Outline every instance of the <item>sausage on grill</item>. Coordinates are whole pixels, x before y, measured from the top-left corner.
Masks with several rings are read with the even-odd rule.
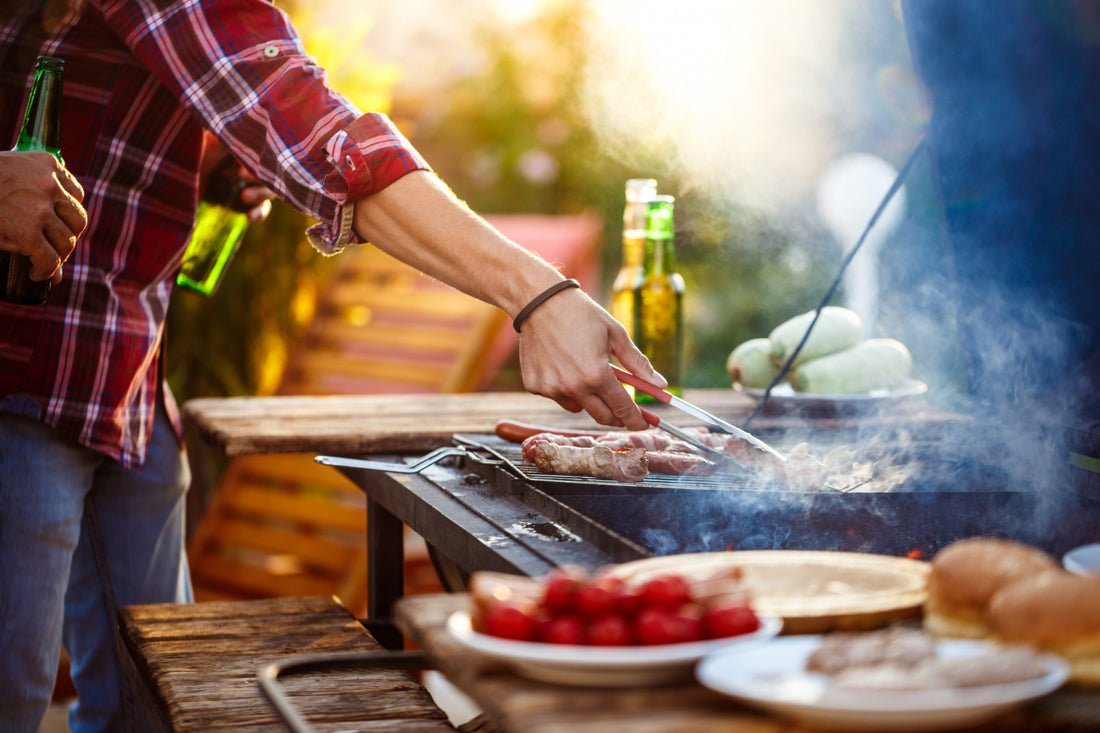
[[[579,475],[620,482],[636,482],[644,480],[649,472],[645,451],[641,449],[614,450],[604,445],[586,446],[563,445],[536,435],[524,441],[523,448],[524,459],[534,464],[540,472],[563,475]]]

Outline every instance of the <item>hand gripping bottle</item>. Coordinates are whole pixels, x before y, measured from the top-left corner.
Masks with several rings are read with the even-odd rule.
[[[60,152],[60,114],[64,60],[51,57],[37,57],[34,79],[18,140],[13,150],[20,151],[38,150],[50,152],[63,163]],[[0,250],[0,301],[28,305],[44,305],[49,294],[51,285],[50,280],[36,281],[30,279],[31,260],[26,255]]]

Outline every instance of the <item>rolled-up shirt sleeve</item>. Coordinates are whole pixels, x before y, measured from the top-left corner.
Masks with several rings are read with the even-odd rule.
[[[343,189],[346,193],[333,195],[339,210],[329,223],[320,223],[310,228],[308,234],[311,243],[321,252],[334,253],[345,246],[359,241],[351,226],[355,202],[380,190],[407,173],[428,168],[427,164],[386,116],[378,113],[365,113],[350,125],[332,136],[326,144],[325,151],[340,180],[334,188]]]

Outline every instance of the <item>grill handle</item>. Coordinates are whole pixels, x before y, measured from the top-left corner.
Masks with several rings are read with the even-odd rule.
[[[315,457],[315,462],[323,465],[383,471],[388,473],[411,474],[417,473],[445,458],[453,456],[466,455],[467,451],[462,446],[444,446],[432,451],[421,458],[410,464],[391,461],[385,461],[321,455]]]
[[[367,652],[331,654],[304,655],[279,663],[267,666],[260,670],[257,679],[261,691],[293,733],[313,733],[314,729],[303,717],[279,683],[280,678],[288,675],[337,669],[396,669],[407,670],[430,669],[431,665],[422,651],[392,651],[388,652]]]

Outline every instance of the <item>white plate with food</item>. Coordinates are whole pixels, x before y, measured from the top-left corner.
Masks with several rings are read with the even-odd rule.
[[[862,393],[830,395],[796,392],[788,382],[781,382],[774,388],[768,398],[768,407],[781,410],[790,409],[802,409],[818,411],[843,412],[855,412],[887,406],[905,400],[918,397],[928,392],[928,385],[921,380],[906,378],[888,388],[878,389]],[[742,387],[738,387],[746,394],[758,400],[763,399],[766,390]]]
[[[839,683],[836,676],[806,670],[808,657],[822,644],[822,636],[794,636],[774,639],[752,647],[723,650],[704,658],[696,668],[696,677],[704,686],[754,707],[821,729],[859,731],[932,731],[978,725],[1059,688],[1067,679],[1068,667],[1058,656],[1027,653],[1027,671],[1005,676],[1028,678],[994,684],[943,686],[942,675],[931,682],[901,682],[888,670],[879,670],[881,683],[864,677]],[[1015,653],[1021,650],[1007,650],[979,641],[945,639],[935,642],[935,652],[949,669],[993,651]],[[993,662],[992,669],[1004,668],[999,660]]]
[[[514,641],[477,632],[473,629],[469,613],[460,610],[449,617],[446,628],[454,638],[471,649],[504,662],[517,673],[535,680],[574,686],[594,686],[617,687],[662,684],[690,678],[693,667],[706,654],[727,648],[739,648],[763,642],[777,635],[783,623],[775,615],[757,614],[761,625],[755,632],[726,638],[678,644],[622,647],[601,647]]]

